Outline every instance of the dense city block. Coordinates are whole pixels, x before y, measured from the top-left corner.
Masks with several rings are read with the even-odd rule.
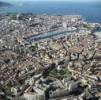
[[[100,100],[101,98],[101,23],[90,23],[85,21],[81,16],[75,15],[65,15],[63,16],[59,15],[55,16],[50,16],[45,14],[41,15],[27,14],[2,14],[0,17],[0,100]]]

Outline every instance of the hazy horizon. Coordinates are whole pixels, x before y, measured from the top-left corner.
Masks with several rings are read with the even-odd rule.
[[[0,0],[1,1],[14,3],[12,2],[101,2],[101,0]]]

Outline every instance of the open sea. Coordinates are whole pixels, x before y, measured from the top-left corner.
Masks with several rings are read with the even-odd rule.
[[[93,2],[94,3],[88,2],[90,3],[78,2],[74,3],[76,2],[29,2],[27,3],[27,2],[25,3],[21,4],[23,3],[14,4],[13,6],[9,7],[0,7],[0,13],[26,13],[41,14],[57,15],[80,15],[86,20],[89,22],[97,22],[101,23],[101,3]]]

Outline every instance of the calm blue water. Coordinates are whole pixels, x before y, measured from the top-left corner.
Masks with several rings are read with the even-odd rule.
[[[51,32],[40,34],[36,36],[34,36],[34,35],[28,38],[27,39],[27,40],[34,41],[44,40],[49,39],[54,37],[55,38],[63,37],[64,36],[72,34],[70,33],[72,32],[73,34],[73,31],[67,31],[63,30],[64,31],[57,31]]]
[[[75,2],[77,3],[59,2],[34,2],[32,3],[27,3],[29,4],[25,3],[24,5],[19,5],[10,7],[6,7],[0,8],[0,13],[5,13],[9,12],[13,13],[11,12],[20,13],[27,13],[42,14],[57,15],[80,15],[84,17],[87,21],[94,22],[100,22],[101,24],[101,3],[79,3]]]

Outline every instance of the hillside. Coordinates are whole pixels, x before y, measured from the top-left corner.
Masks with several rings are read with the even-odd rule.
[[[0,1],[0,7],[7,6],[11,6],[11,4],[9,3]]]

